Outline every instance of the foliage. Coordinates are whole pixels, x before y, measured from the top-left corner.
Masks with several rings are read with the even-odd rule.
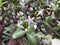
[[[51,39],[54,38],[60,38],[60,34],[59,36],[60,32],[60,1],[58,0],[25,0],[27,1],[23,0],[0,0],[0,28],[1,26],[0,33],[0,39],[1,37],[0,42],[2,45],[51,45]]]

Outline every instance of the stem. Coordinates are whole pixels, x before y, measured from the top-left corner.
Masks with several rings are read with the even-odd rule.
[[[50,0],[47,0],[47,4],[46,2],[47,5],[50,4]]]

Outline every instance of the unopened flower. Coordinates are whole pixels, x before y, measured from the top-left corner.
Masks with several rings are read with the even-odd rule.
[[[25,29],[25,31],[26,33],[28,29]]]
[[[37,25],[34,25],[34,29],[37,29]]]
[[[31,7],[28,9],[31,11],[33,11],[33,8]]]
[[[19,16],[25,15],[24,14],[24,13],[20,11],[18,11],[20,12],[16,14]]]
[[[19,11],[19,14],[21,15],[25,14],[23,12]]]

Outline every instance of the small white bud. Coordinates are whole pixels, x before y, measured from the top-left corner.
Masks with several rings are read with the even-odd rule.
[[[37,25],[34,25],[34,29],[38,28],[37,27]]]
[[[21,15],[24,15],[24,13],[19,11],[20,16]]]
[[[31,10],[29,11],[33,11],[33,8],[32,7],[28,8]]]

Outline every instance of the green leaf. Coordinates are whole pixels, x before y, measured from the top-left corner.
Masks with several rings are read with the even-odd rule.
[[[13,0],[13,4],[15,5],[18,5],[18,0]]]
[[[31,34],[27,34],[27,38],[30,44],[33,45],[37,45],[37,39],[33,36]]]
[[[25,31],[20,30],[19,32],[15,32],[12,36],[13,39],[17,39],[21,38],[25,35]]]
[[[48,18],[47,16],[45,21],[48,23],[52,21],[52,19],[49,15]]]
[[[0,16],[0,20],[2,20],[2,16]]]
[[[2,0],[0,0],[0,8],[2,5]]]
[[[23,23],[24,28],[28,28],[28,23],[26,22]]]
[[[45,0],[39,0],[40,3],[44,3]]]
[[[58,26],[56,27],[60,28],[60,23],[56,25]]]
[[[44,35],[42,33],[38,32],[39,33],[36,33],[32,36],[36,36],[35,37],[40,39],[41,38],[43,37],[44,39]]]
[[[34,30],[33,28],[29,28],[27,32],[29,34],[30,34],[35,31]]]
[[[59,8],[56,6],[54,6],[52,7],[54,11],[55,11]]]

